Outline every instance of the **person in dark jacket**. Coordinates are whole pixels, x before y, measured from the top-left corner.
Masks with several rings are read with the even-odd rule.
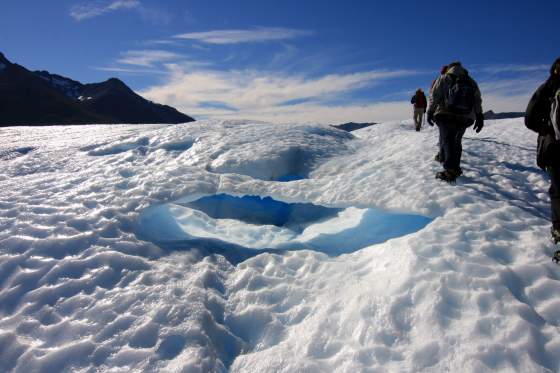
[[[537,154],[537,163],[539,167],[547,171],[550,176],[551,184],[549,192],[551,207],[551,220],[552,224],[551,231],[552,237],[555,242],[560,242],[560,141],[556,140],[554,129],[551,122],[551,111],[552,99],[560,87],[560,57],[551,66],[549,78],[536,90],[531,99],[526,110],[525,119],[525,123],[526,127],[538,133]]]
[[[427,107],[427,100],[425,95],[422,89],[418,89],[415,94],[411,99],[411,104],[415,105],[414,106],[414,112],[413,117],[415,124],[415,130],[419,132],[422,125],[423,117]]]
[[[455,182],[456,178],[462,174],[460,163],[462,152],[462,138],[467,128],[474,123],[474,128],[478,134],[482,130],[484,123],[481,94],[477,84],[469,75],[467,70],[463,68],[460,62],[450,63],[446,72],[438,78],[433,86],[427,117],[429,125],[437,124],[440,134],[440,150],[439,154],[444,170],[435,174],[436,178],[450,183]],[[458,88],[454,96],[451,93]]]

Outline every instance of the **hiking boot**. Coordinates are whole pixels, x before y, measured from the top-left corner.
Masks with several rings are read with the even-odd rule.
[[[446,170],[436,173],[436,179],[438,179],[444,181],[448,183],[455,183],[456,179],[459,175],[458,172],[456,172],[452,170]]]
[[[554,244],[558,244],[560,241],[560,229],[552,227],[551,230],[551,238]]]

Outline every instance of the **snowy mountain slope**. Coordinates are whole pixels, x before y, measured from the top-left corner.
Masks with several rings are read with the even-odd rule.
[[[20,372],[66,370],[81,371],[339,371],[343,372],[370,371],[558,371],[560,362],[560,301],[557,296],[560,283],[560,268],[550,262],[547,179],[534,165],[536,137],[516,120],[489,121],[481,135],[469,130],[464,141],[463,176],[454,187],[434,180],[437,133],[432,127],[417,133],[410,122],[378,124],[349,134],[326,126],[227,122],[202,122],[172,126],[96,126],[2,129],[0,136],[0,326],[0,356],[4,369]],[[255,250],[214,240],[183,240],[163,245],[146,231],[165,236],[179,217],[168,213],[146,225],[140,223],[148,210],[161,205],[175,208],[204,195],[224,194],[271,197],[278,201],[308,203],[337,208],[380,208],[391,212],[423,215],[432,221],[420,230],[343,255],[329,256],[319,250]],[[244,232],[277,232],[265,226],[257,230],[235,223]],[[344,228],[326,221],[333,231]],[[344,245],[344,240],[332,240],[334,246]]]

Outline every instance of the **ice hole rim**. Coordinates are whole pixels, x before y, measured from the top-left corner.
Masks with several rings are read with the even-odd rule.
[[[395,212],[374,208],[352,207],[329,207],[303,202],[292,203],[280,201],[267,196],[218,193],[216,194],[193,194],[169,202],[148,207],[140,214],[137,232],[139,238],[153,243],[166,250],[198,250],[202,255],[221,254],[233,264],[237,264],[249,258],[266,252],[280,254],[290,251],[309,250],[325,253],[330,256],[337,256],[358,251],[366,247],[421,231],[435,219],[421,215]],[[272,247],[253,248],[238,243],[212,237],[198,237],[187,233],[170,212],[164,209],[171,205],[176,205],[189,208],[204,213],[211,219],[232,219],[246,224],[251,227],[271,225],[291,230],[297,238],[309,227],[322,224],[328,227],[328,222],[332,220],[333,231],[321,233],[307,241],[294,240]],[[335,219],[340,220],[343,213],[353,213],[360,214],[356,224],[337,230],[340,225]],[[150,218],[146,211],[156,211]],[[269,224],[259,224],[260,218],[267,222]],[[254,206],[262,208],[250,210]],[[261,206],[270,207],[269,211]],[[297,214],[304,211],[302,217]]]

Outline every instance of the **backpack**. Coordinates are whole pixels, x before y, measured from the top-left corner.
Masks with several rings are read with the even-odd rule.
[[[420,108],[426,108],[427,106],[426,98],[424,94],[424,93],[421,92],[416,95],[415,106],[415,107]]]
[[[554,94],[551,99],[551,107],[550,120],[555,133],[556,140],[560,140],[560,88],[558,88]]]
[[[467,116],[474,110],[475,98],[475,86],[469,77],[465,75],[458,76],[450,74],[453,80],[446,95],[445,105],[445,109],[453,113],[463,116]]]

